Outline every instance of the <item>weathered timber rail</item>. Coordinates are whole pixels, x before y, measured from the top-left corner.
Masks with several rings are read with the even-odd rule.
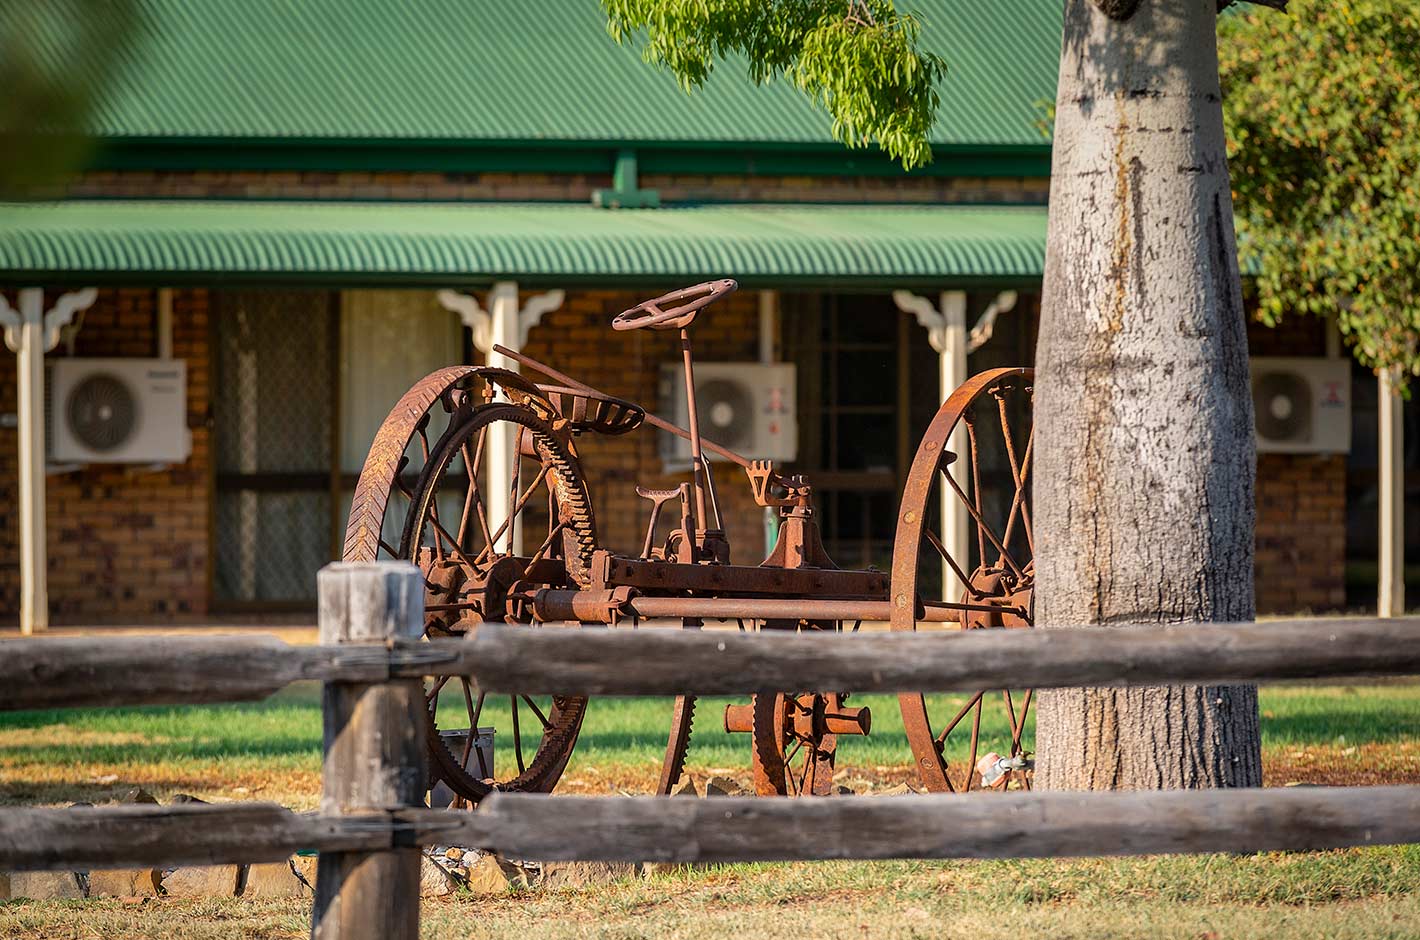
[[[1308,679],[1420,674],[1420,621],[1370,619],[1118,629],[977,631],[939,635],[868,634],[820,637],[649,629],[530,630],[486,624],[464,641],[420,642],[423,584],[416,568],[400,563],[329,566],[320,576],[321,647],[296,647],[265,637],[62,639],[18,640],[0,645],[0,710],[253,700],[301,680],[324,681],[324,792],[319,813],[300,814],[267,804],[8,809],[0,817],[0,870],[74,869],[279,860],[301,847],[321,851],[311,934],[318,938],[417,938],[419,845],[458,842],[531,858],[700,862],[838,858],[974,858],[1311,849],[1420,841],[1420,787],[1322,788],[1144,793],[1012,793],[797,800],[722,798],[711,801],[493,794],[475,813],[419,808],[424,772],[422,676],[430,672],[472,675],[483,690],[534,693],[637,694],[764,692],[815,684],[858,691],[960,691],[1000,685],[1047,687]]]
[[[374,645],[293,646],[264,635],[162,638],[163,663],[156,669],[153,637],[24,639],[6,642],[0,662],[0,710],[153,704],[190,704],[261,699],[296,681],[375,682],[421,677],[430,671],[475,676],[480,687],[497,692],[663,695],[694,688],[705,694],[740,694],[793,688],[811,674],[826,688],[851,688],[859,692],[968,691],[1001,685],[1041,688],[1413,675],[1420,672],[1420,618],[1390,619],[1367,618],[1154,627],[992,631],[922,634],[879,633],[807,635],[666,629],[524,629],[488,623],[465,640],[422,641],[405,638]]]
[[[794,801],[738,797],[669,802],[657,797],[600,798],[494,794],[476,813],[410,808],[384,816],[297,814],[271,804],[132,806],[70,810],[8,809],[0,819],[0,858],[12,870],[237,863],[281,860],[300,848],[317,848],[324,852],[385,853],[397,845],[443,843],[492,847],[518,858],[624,861],[705,862],[829,859],[1058,857],[1203,852],[1306,850],[1420,841],[1420,787],[1404,786],[1142,793],[985,793]],[[102,822],[102,839],[95,839],[95,822]]]

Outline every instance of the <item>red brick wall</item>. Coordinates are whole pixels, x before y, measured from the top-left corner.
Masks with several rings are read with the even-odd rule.
[[[1258,507],[1255,572],[1258,613],[1275,613],[1337,609],[1345,605],[1345,457],[1340,455],[1305,455],[1261,454],[1258,461]]]
[[[1337,609],[1345,605],[1346,459],[1344,455],[1259,454],[1257,474],[1256,585],[1258,613],[1286,613]],[[1295,315],[1274,329],[1255,321],[1249,324],[1249,351],[1252,356],[1322,356],[1326,346],[1326,324],[1321,318]]]
[[[524,352],[607,394],[632,400],[663,416],[672,417],[672,402],[658,400],[658,379],[661,362],[679,362],[678,334],[672,331],[613,332],[609,325],[615,314],[645,299],[641,294],[610,291],[569,291],[564,305],[531,330]],[[578,443],[596,513],[601,546],[634,555],[643,540],[650,503],[634,495],[636,485],[667,488],[689,479],[688,474],[665,475],[658,450],[659,431],[645,427],[622,437],[583,435]],[[697,361],[751,361],[757,358],[758,327],[756,293],[744,290],[704,311],[690,330]],[[737,466],[717,462],[714,466],[715,485],[736,564],[757,564],[764,556],[762,510],[750,498],[747,478]]]
[[[296,199],[434,201],[555,201],[588,202],[594,189],[611,187],[611,175],[607,174],[300,172],[210,171],[197,172],[95,171],[78,176],[65,190],[69,197]],[[936,203],[945,202],[1013,202],[1044,203],[1048,190],[1047,178],[987,178],[644,175],[639,185],[659,191],[663,202],[711,201]]]
[[[188,372],[188,410],[194,450],[187,463],[158,472],[133,472],[129,468],[95,466],[47,478],[48,573],[51,614],[55,622],[137,620],[204,614],[208,606],[208,435],[205,425],[209,396],[208,325],[205,290],[175,291],[173,343],[174,355],[186,360]],[[154,289],[102,289],[75,336],[74,355],[152,357],[156,352]],[[18,446],[15,429],[0,430],[0,624],[17,621],[19,583]],[[15,359],[8,355],[0,357],[0,412],[16,410]],[[63,343],[51,356],[66,354]]]

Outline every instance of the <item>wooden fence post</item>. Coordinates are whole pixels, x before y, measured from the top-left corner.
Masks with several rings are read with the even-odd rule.
[[[421,804],[426,772],[423,686],[420,679],[397,679],[378,682],[325,683],[323,694],[324,750],[322,812],[351,815],[386,815],[403,807]],[[396,844],[377,852],[322,852],[319,857],[312,930],[314,940],[416,940],[419,930],[420,849]],[[405,562],[329,564],[318,575],[319,629],[321,644],[388,644],[396,638],[421,636],[423,625],[423,580],[417,568]]]

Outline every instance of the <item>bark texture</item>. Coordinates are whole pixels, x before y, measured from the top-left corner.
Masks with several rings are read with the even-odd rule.
[[[1243,621],[1253,619],[1254,440],[1245,333],[1223,133],[1215,38],[1216,0],[1143,0],[1130,19],[1112,20],[1091,0],[1066,0],[1056,119],[1049,229],[1035,403],[1038,460],[1033,495],[1036,513],[1038,624]],[[1040,695],[1037,783],[1052,789],[1129,789],[1261,785],[1256,689],[1250,685],[1058,690]]]

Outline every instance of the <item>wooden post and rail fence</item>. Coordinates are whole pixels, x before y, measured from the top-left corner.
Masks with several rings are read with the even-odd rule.
[[[350,940],[418,937],[420,845],[453,843],[535,859],[712,862],[807,859],[994,858],[1323,849],[1347,846],[1420,842],[1420,786],[1105,793],[1039,792],[826,799],[591,797],[493,794],[475,812],[424,808],[424,675],[467,674],[486,692],[635,695],[756,693],[812,686],[868,692],[974,692],[982,688],[1146,685],[1420,675],[1420,623],[1401,619],[1312,620],[1254,624],[812,636],[648,629],[532,629],[486,624],[465,640],[422,641],[422,579],[413,565],[391,563],[329,565],[319,576],[320,646],[299,648],[270,637],[137,637],[16,640],[0,644],[0,709],[202,703],[261,699],[298,680],[323,680],[324,788],[319,812],[296,813],[272,804],[128,805],[65,809],[6,809],[0,812],[0,870],[62,870],[278,861],[303,848],[320,852],[312,936]]]

